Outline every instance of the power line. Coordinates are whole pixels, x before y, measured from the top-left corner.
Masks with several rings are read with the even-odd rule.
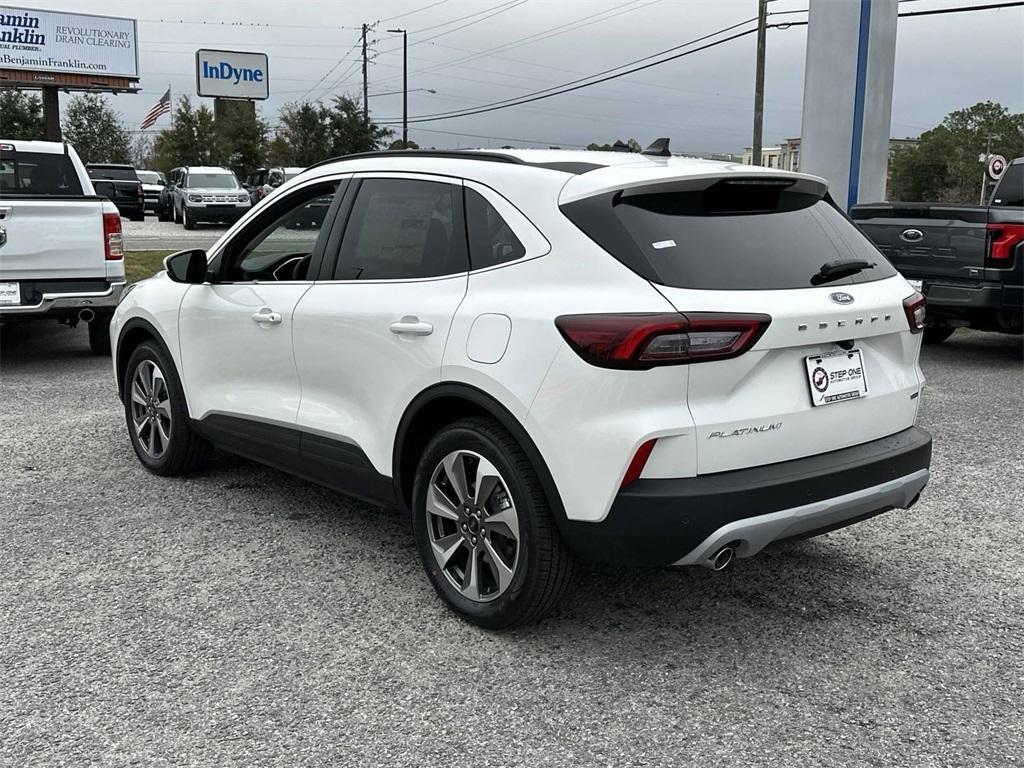
[[[685,48],[738,28],[756,20],[755,16],[665,50],[589,75],[557,85],[508,99],[501,100],[479,106],[480,111],[489,111],[504,106],[515,106],[515,103],[503,104],[507,102],[525,103],[541,98],[545,98],[603,82],[654,66],[689,54],[685,52],[614,75],[587,83],[582,81],[590,80],[665,54]],[[753,29],[692,51],[696,52],[743,36],[757,30]],[[424,118],[439,119],[446,116],[444,112],[427,115],[416,116],[421,120]],[[556,92],[542,96],[549,91]]]
[[[508,0],[510,1],[448,22],[412,31],[414,34],[448,25],[457,21],[475,16],[481,16],[461,25],[429,37],[416,40],[410,47],[423,44],[442,36],[450,34],[494,17],[525,4],[528,0]],[[396,47],[379,52],[384,53],[401,49],[401,47]],[[485,13],[488,15],[480,15]]]
[[[446,3],[450,0],[437,0],[437,1],[422,7],[400,14],[382,19],[378,19],[375,23],[384,23],[411,15]]]

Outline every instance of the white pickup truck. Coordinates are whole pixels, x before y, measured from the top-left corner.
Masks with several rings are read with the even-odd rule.
[[[98,181],[95,188],[75,150],[65,143],[0,139],[0,325],[38,318],[52,318],[73,328],[80,321],[88,322],[90,346],[97,355],[110,353],[109,322],[125,285],[125,277],[120,216]]]

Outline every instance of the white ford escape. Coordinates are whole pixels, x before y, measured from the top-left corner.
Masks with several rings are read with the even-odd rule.
[[[469,620],[496,629],[537,619],[564,593],[576,558],[632,564],[726,566],[733,557],[750,557],[775,540],[824,532],[915,501],[927,481],[932,439],[914,425],[924,379],[917,364],[925,302],[831,202],[822,179],[767,169],[669,156],[664,142],[647,154],[548,151],[371,153],[325,162],[306,171],[240,220],[209,252],[187,251],[167,257],[166,272],[131,287],[111,324],[114,364],[132,445],[144,466],[160,475],[174,475],[198,469],[214,445],[374,502],[408,511],[429,580],[448,605]]]

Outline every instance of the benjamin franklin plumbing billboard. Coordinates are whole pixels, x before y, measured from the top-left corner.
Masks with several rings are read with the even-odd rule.
[[[45,72],[138,78],[137,24],[134,19],[22,8],[0,5],[0,68]]]

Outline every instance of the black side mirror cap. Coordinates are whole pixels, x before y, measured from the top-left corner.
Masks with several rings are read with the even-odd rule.
[[[164,259],[164,266],[170,279],[175,282],[190,284],[201,284],[207,282],[208,270],[208,261],[206,252],[201,249],[193,249],[178,252],[170,255]]]

